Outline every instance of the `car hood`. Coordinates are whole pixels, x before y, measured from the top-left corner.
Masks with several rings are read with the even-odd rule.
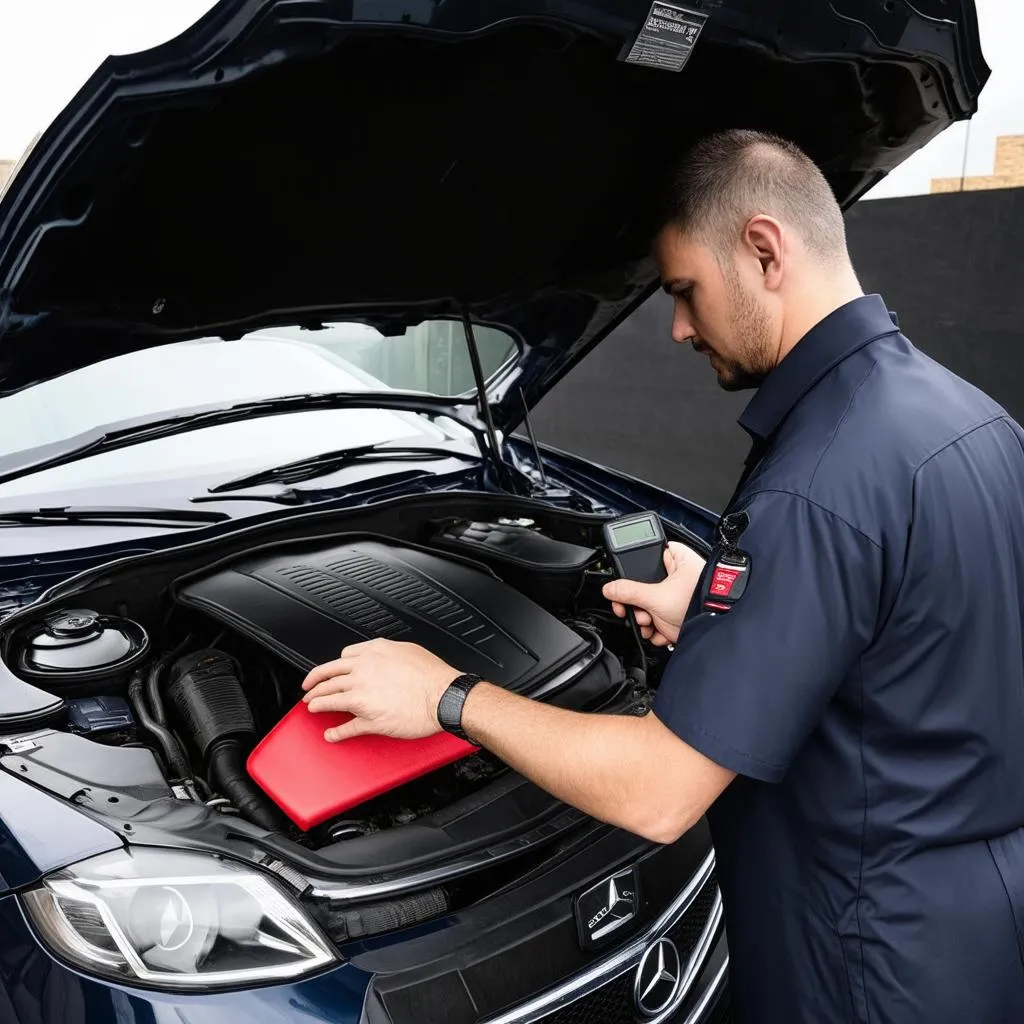
[[[523,341],[518,366],[489,393],[494,424],[505,431],[657,286],[649,251],[653,196],[680,147],[698,133],[737,125],[772,130],[796,140],[820,163],[844,208],[953,121],[971,116],[986,76],[972,0],[831,0],[701,0],[685,7],[642,0],[401,0],[223,0],[184,34],[152,50],[106,60],[39,139],[0,199],[0,394],[116,354],[193,336],[235,336],[271,324],[363,319],[386,332],[432,316],[463,316],[508,327]]]

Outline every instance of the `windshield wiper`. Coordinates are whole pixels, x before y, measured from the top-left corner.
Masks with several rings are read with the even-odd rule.
[[[194,509],[175,509],[139,506],[85,507],[70,506],[19,510],[0,509],[0,527],[10,525],[131,525],[146,524],[187,527],[213,524],[223,522],[232,518],[227,513]]]
[[[290,484],[312,479],[334,472],[360,460],[399,461],[412,461],[433,460],[451,457],[469,457],[465,453],[438,446],[389,445],[383,442],[322,453],[236,478],[208,489],[211,495],[271,483],[281,483]]]
[[[461,413],[453,400],[405,392],[368,392],[364,393],[310,393],[224,405],[204,406],[157,418],[145,417],[116,423],[57,442],[24,451],[0,459],[0,483],[73,462],[104,452],[212,426],[242,421],[253,417],[285,414],[302,411],[340,409],[381,409],[447,416],[470,428],[476,437],[480,435],[480,424]]]

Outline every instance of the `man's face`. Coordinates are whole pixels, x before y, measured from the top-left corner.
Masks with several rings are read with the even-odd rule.
[[[685,237],[676,227],[669,225],[660,232],[654,244],[654,253],[665,290],[673,297],[674,307],[672,338],[679,343],[691,342],[698,353],[706,354],[722,388],[731,391],[757,387],[778,361],[778,329],[767,297],[759,293],[759,276],[754,258],[746,259],[740,250],[728,253],[720,263],[708,247]]]

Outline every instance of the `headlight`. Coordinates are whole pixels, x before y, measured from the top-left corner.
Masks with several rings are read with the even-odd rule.
[[[295,903],[267,876],[238,864],[194,853],[137,847],[131,851],[100,855],[47,877],[41,888],[22,894],[24,908],[46,944],[60,957],[87,972],[123,982],[143,982],[160,988],[212,988],[294,978],[330,964],[335,958],[328,944]]]

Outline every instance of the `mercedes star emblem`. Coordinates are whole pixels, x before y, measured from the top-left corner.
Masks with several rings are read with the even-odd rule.
[[[679,994],[682,978],[681,960],[677,949],[672,940],[662,937],[647,948],[637,969],[634,987],[634,1000],[637,1010],[644,1017],[654,1017],[666,1010]]]

